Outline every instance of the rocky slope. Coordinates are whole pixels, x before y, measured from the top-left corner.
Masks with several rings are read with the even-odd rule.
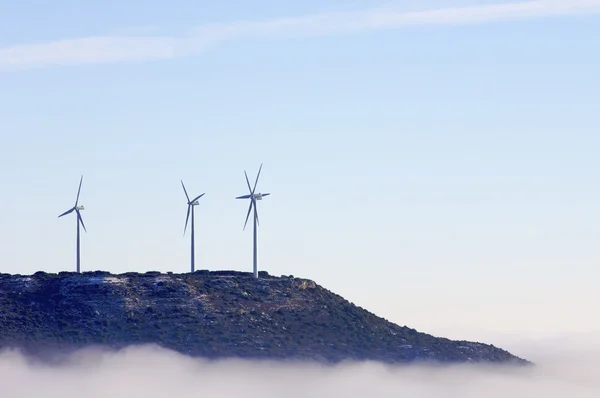
[[[120,348],[131,344],[152,343],[189,355],[211,358],[235,357],[281,359],[307,359],[328,362],[347,360],[374,360],[392,363],[403,363],[418,360],[449,362],[477,361],[527,363],[505,351],[490,345],[439,338],[388,322],[349,302],[309,280],[290,277],[273,277],[262,271],[259,280],[254,280],[249,273],[226,271],[217,272],[199,271],[193,274],[128,273],[117,275],[98,271],[80,274],[70,273],[49,274],[40,272],[30,276],[0,274],[0,347],[19,347],[37,355],[50,352],[63,352],[92,345]]]

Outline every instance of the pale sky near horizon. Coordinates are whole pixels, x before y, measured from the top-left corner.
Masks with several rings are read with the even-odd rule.
[[[51,4],[38,1],[0,2],[0,206],[0,272],[30,274],[37,271],[56,272],[75,268],[75,217],[56,218],[74,204],[80,174],[85,176],[80,201],[88,233],[82,236],[82,270],[186,272],[189,268],[189,235],[183,236],[186,205],[179,179],[183,179],[191,195],[207,192],[196,209],[197,269],[251,270],[252,231],[242,229],[248,203],[233,199],[247,192],[243,171],[253,180],[261,161],[264,165],[257,191],[272,193],[259,204],[259,268],[273,274],[307,277],[382,317],[428,332],[466,338],[475,333],[561,333],[600,330],[596,304],[600,303],[598,242],[600,238],[599,135],[600,0],[494,1],[340,1],[328,0],[295,2],[255,1],[112,1],[86,5],[60,0]]]

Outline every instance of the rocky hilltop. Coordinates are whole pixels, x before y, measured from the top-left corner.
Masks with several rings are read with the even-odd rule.
[[[158,272],[114,274],[97,271],[79,274],[66,272],[51,274],[40,272],[30,276],[0,274],[0,347],[17,347],[36,355],[52,352],[65,352],[89,346],[120,348],[134,344],[153,343],[188,355],[209,358],[224,358],[228,357],[314,360],[331,363],[347,360],[373,360],[391,363],[403,363],[415,361],[464,362],[471,361],[528,363],[493,345],[439,338],[391,323],[353,304],[309,280],[290,277],[273,277],[262,271],[258,280],[253,279],[250,273],[227,271],[214,272],[198,271],[192,274],[162,274]]]

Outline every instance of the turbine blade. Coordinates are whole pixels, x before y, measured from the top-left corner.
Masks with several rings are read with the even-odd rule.
[[[263,196],[268,196],[271,194],[269,193],[263,193],[262,196],[265,197]]]
[[[190,213],[191,205],[188,204],[187,214],[186,219],[186,221],[184,229],[184,236],[185,234],[187,227],[189,219]]]
[[[247,215],[244,226],[243,230],[245,230],[245,228],[247,224],[249,218],[250,212],[251,212],[254,201],[251,201],[248,209]]]
[[[81,224],[85,232],[87,232],[87,231],[82,218],[80,213],[79,210],[76,209],[76,213],[77,213],[78,220]]]
[[[241,196],[235,198],[237,199],[247,199],[251,197],[251,195],[245,195]]]
[[[203,194],[199,195],[191,201],[192,203],[199,199],[205,195],[205,193],[201,193]]]
[[[258,209],[256,206],[255,210],[255,214],[257,225],[261,224],[259,222],[258,213]]]
[[[247,184],[248,187],[251,195],[253,194],[253,192],[250,185],[246,171],[244,171],[245,176]]]
[[[186,198],[188,202],[189,204],[190,202],[189,197],[186,189],[184,184],[182,180],[181,181],[181,182],[184,192],[186,196]]]
[[[257,184],[261,171],[263,165],[261,162],[261,165],[260,165],[258,173],[255,181],[254,188],[254,189],[252,190],[253,194],[256,188]]]
[[[80,180],[77,196],[75,204],[74,208],[75,207],[77,207],[78,201],[80,195],[81,185],[82,187],[83,174],[80,179]]]
[[[58,216],[58,218],[59,218],[65,215],[69,214],[75,210],[75,207],[74,207],[70,209]]]

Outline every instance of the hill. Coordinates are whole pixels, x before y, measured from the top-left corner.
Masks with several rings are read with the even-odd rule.
[[[0,347],[18,347],[37,356],[97,345],[118,349],[133,344],[153,343],[188,355],[209,358],[235,357],[317,361],[333,363],[345,360],[373,360],[391,363],[404,363],[412,361],[522,363],[527,362],[491,345],[439,338],[391,323],[353,304],[309,280],[290,277],[275,277],[261,271],[257,281],[248,273],[225,271],[216,272],[198,271],[193,274],[162,274],[158,272],[114,274],[97,271],[79,274],[67,272],[52,274],[40,272],[30,276],[0,274]]]

